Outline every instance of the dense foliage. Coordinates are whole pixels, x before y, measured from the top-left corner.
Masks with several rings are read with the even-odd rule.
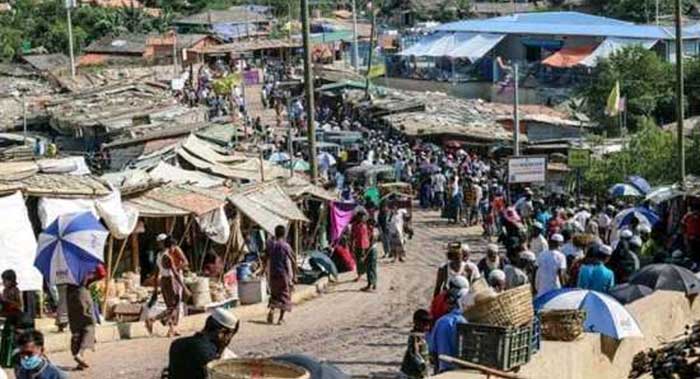
[[[0,38],[2,58],[9,59],[21,53],[22,47],[37,47],[42,46],[51,52],[68,52],[68,44],[66,11],[61,1],[19,0],[14,3],[12,11],[0,14]],[[161,17],[153,17],[146,14],[143,10],[132,8],[115,9],[92,7],[80,7],[72,11],[74,41],[78,50],[91,42],[108,34],[120,34],[126,32],[135,32],[139,33],[155,31],[160,32],[167,28],[172,14],[167,9]]]
[[[580,90],[581,95],[586,99],[586,110],[594,118],[614,131],[618,128],[618,120],[604,115],[605,106],[609,95],[616,81],[620,81],[621,95],[627,99],[628,125],[629,130],[636,131],[643,121],[651,119],[660,124],[672,121],[674,117],[674,81],[673,66],[660,58],[654,51],[650,51],[640,47],[630,47],[622,50],[599,62],[592,72],[592,77]]]
[[[596,14],[641,23],[654,23],[656,16],[656,0],[588,0],[589,5],[592,7]],[[675,0],[658,0],[659,6],[659,13],[661,21],[667,21],[671,19],[675,9],[674,6]],[[682,0],[682,8],[684,14],[689,14],[694,6],[697,2],[696,0]]]

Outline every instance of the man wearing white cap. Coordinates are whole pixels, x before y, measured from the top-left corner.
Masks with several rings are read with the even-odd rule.
[[[235,315],[221,308],[215,308],[207,319],[203,330],[190,337],[185,337],[174,341],[171,345],[169,353],[168,379],[206,379],[208,376],[206,367],[209,362],[220,359],[222,355],[232,339],[239,330],[240,322]]]
[[[566,257],[558,250],[564,240],[563,236],[557,233],[551,236],[549,243],[550,249],[540,253],[537,259],[537,268],[535,280],[535,287],[537,291],[537,296],[540,296],[550,291],[562,288],[561,284],[565,282],[565,273],[567,268]]]
[[[620,283],[626,283],[633,273],[639,270],[640,266],[639,259],[632,249],[632,243],[638,244],[637,240],[633,242],[634,235],[631,230],[625,229],[620,232],[620,240],[613,252],[608,267],[614,272],[616,280]]]
[[[590,247],[587,254],[588,262],[582,266],[578,275],[577,284],[578,288],[586,289],[606,293],[615,285],[615,280],[614,273],[605,266],[612,254],[612,250],[609,246],[596,244]]]

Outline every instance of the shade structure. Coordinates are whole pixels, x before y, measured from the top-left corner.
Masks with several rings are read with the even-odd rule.
[[[620,183],[612,186],[609,190],[609,194],[613,197],[642,197],[643,195],[638,189],[633,186],[629,184],[624,183]]]
[[[630,278],[630,284],[644,285],[655,290],[666,290],[683,292],[688,295],[692,295],[700,293],[700,280],[689,270],[683,267],[671,264],[653,264],[644,267]]]
[[[632,302],[648,295],[652,293],[653,289],[647,286],[637,284],[626,283],[615,286],[611,290],[608,294],[623,304],[628,304]]]
[[[465,58],[473,62],[481,58],[494,48],[505,36],[504,34],[484,33],[436,33],[427,36],[399,54],[405,56],[432,57]]]
[[[584,323],[585,332],[599,333],[618,340],[633,337],[644,337],[636,320],[623,305],[611,296],[596,291],[569,288],[551,291],[535,299],[535,310],[585,310],[586,316]]]
[[[592,53],[580,61],[580,65],[589,67],[593,67],[597,65],[599,60],[606,58],[628,46],[640,46],[647,50],[652,48],[659,41],[655,39],[645,39],[623,38],[610,37],[601,42]]]
[[[595,45],[585,45],[587,46],[565,47],[551,55],[542,61],[542,64],[553,67],[562,68],[570,68],[579,65],[581,61],[592,54],[595,49]]]
[[[646,195],[645,200],[649,201],[656,204],[659,204],[683,195],[685,193],[675,185],[671,185],[669,186],[663,186],[654,188]]]
[[[104,247],[108,232],[94,215],[90,212],[61,215],[40,234],[35,262],[35,266],[50,284],[81,284],[89,273],[93,272],[104,261],[103,256]]]

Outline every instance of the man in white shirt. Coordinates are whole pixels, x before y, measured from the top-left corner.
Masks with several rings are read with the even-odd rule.
[[[481,276],[478,266],[470,260],[470,255],[471,251],[469,245],[465,243],[461,243],[461,248],[463,260],[465,264],[466,270],[470,276],[466,279],[469,279],[470,283],[472,283],[476,280],[480,278]]]
[[[442,208],[444,204],[445,189],[446,183],[447,185],[447,180],[445,176],[442,172],[438,172],[433,175],[432,180],[432,190],[433,188],[435,206],[441,208]]]
[[[535,280],[535,285],[538,297],[550,291],[561,288],[561,283],[565,282],[565,274],[567,266],[565,256],[558,250],[564,240],[563,236],[559,234],[554,234],[550,239],[549,243],[550,249],[540,253],[537,259],[537,270]]]
[[[532,226],[532,234],[529,245],[530,250],[537,256],[542,252],[548,250],[549,248],[546,238],[542,234],[544,229],[544,225],[539,222],[534,222]]]

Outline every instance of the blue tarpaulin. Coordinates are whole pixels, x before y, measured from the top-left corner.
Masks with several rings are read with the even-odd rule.
[[[252,35],[256,34],[256,25],[249,23],[220,23],[212,25],[212,32],[220,38],[227,42]]]

